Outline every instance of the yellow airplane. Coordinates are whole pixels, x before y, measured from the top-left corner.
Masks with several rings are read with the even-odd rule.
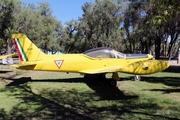
[[[143,75],[150,74],[162,71],[167,68],[169,67],[169,63],[159,60],[152,60],[154,56],[147,54],[124,54],[109,48],[98,48],[92,49],[80,54],[61,54],[49,55],[45,54],[35,45],[23,34],[13,34],[12,37],[14,41],[16,48],[18,52],[19,56],[21,62],[19,64],[15,65],[14,65],[17,69],[34,70],[47,71],[66,72],[79,73],[85,75],[97,75],[100,77],[104,76],[108,73],[112,73],[112,79],[109,80],[108,83],[113,86],[116,86],[117,82],[115,81],[119,80],[118,72],[127,73],[137,75]]]

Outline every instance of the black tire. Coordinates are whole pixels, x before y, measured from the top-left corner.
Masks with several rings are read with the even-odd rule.
[[[108,80],[108,85],[111,87],[116,87],[117,85],[117,81],[113,79],[109,79],[111,80]]]
[[[140,81],[141,79],[142,78],[138,75],[135,75],[134,78],[135,81]]]

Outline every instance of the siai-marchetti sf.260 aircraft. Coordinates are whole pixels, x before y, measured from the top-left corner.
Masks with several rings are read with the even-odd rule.
[[[17,69],[34,70],[47,71],[66,72],[79,73],[85,75],[98,75],[99,79],[104,78],[107,73],[112,73],[112,79],[108,79],[108,84],[114,86],[118,83],[115,81],[119,80],[118,72],[127,73],[137,75],[143,75],[150,74],[162,71],[167,68],[169,67],[169,63],[159,60],[152,60],[153,56],[148,54],[123,54],[119,52],[109,48],[98,48],[92,49],[80,54],[61,54],[49,55],[45,54],[35,45],[23,34],[13,34],[12,37],[13,39],[20,58],[20,63],[16,65],[14,65]]]

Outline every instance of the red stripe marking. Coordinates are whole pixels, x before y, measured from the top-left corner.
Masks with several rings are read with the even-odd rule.
[[[13,39],[15,44],[16,49],[18,52],[20,60],[23,61],[23,59],[19,49],[16,41],[16,38]]]

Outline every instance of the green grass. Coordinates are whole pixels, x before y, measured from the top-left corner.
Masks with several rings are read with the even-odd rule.
[[[164,72],[158,73],[150,75],[142,76],[142,81],[137,82],[132,80],[134,76],[126,74],[121,74],[121,81],[118,82],[118,86],[113,88],[99,84],[91,84],[87,83],[83,80],[83,76],[76,74],[70,74],[51,72],[27,71],[18,71],[18,73],[20,74],[15,74],[17,70],[13,70],[13,72],[9,73],[10,72],[1,74],[0,96],[0,119],[23,119],[27,120],[62,119],[70,119],[74,120],[77,119],[90,120],[95,119],[99,120],[126,119],[136,120],[143,119],[168,119],[180,119],[180,86],[180,73]],[[10,75],[14,74],[18,75],[11,78],[7,78],[7,74]],[[32,77],[32,79],[27,79],[22,77]],[[106,75],[109,77],[111,75]]]

